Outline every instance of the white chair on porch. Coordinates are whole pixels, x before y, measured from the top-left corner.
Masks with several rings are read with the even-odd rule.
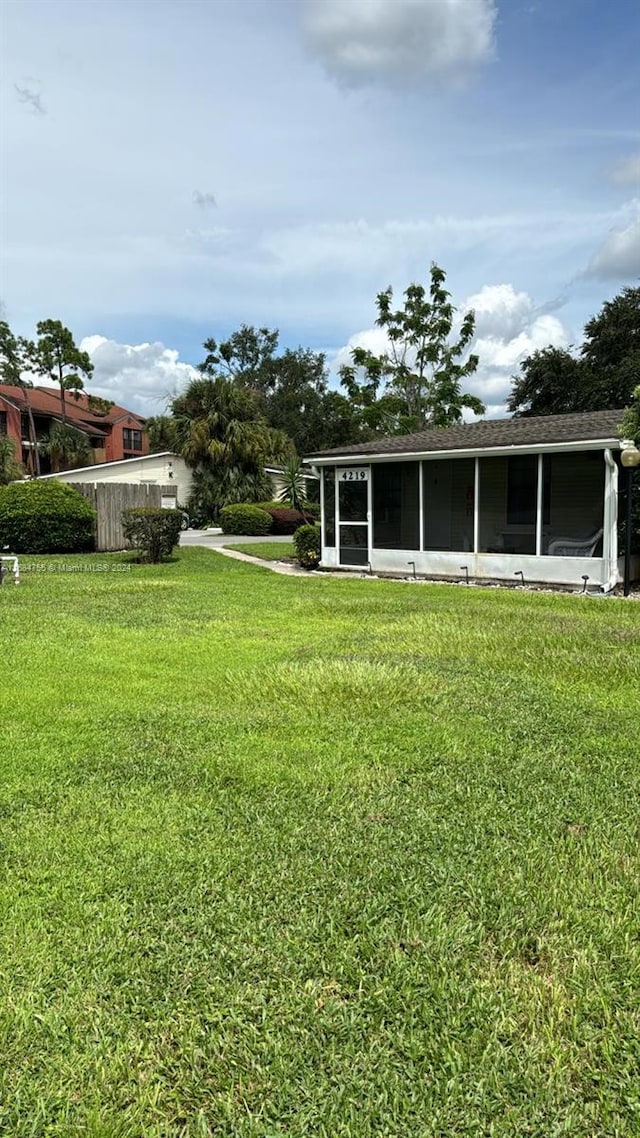
[[[603,528],[600,528],[590,536],[583,539],[577,539],[561,538],[551,541],[548,547],[548,556],[554,556],[587,557],[593,557],[598,544],[603,536]]]

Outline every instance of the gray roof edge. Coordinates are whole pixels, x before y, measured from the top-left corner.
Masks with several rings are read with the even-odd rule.
[[[430,429],[405,436],[383,436],[365,443],[313,452],[305,455],[305,461],[311,462],[324,459],[379,457],[432,454],[446,451],[466,453],[492,449],[514,450],[531,446],[574,443],[612,445],[619,441],[619,436],[612,433],[613,419],[620,420],[624,414],[624,408],[591,412],[576,412],[560,415],[483,420],[470,424],[460,424],[452,428]],[[560,437],[549,439],[544,428],[554,427],[553,434],[557,436],[557,428],[563,425],[570,429]],[[516,437],[513,442],[489,437],[495,430],[495,435],[513,433]],[[426,436],[437,434],[439,446],[429,446]],[[472,436],[461,443],[460,433],[468,429]],[[535,424],[540,424],[540,439],[535,439]],[[450,434],[455,436],[448,445],[442,445]],[[589,437],[596,424],[600,425],[600,430]],[[523,428],[529,437],[522,438]]]

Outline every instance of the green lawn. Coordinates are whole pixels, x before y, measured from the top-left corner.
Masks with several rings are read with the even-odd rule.
[[[295,556],[295,552],[293,542],[264,542],[229,544],[224,546],[225,548],[243,553],[268,561],[294,560]]]
[[[321,577],[286,577],[194,547],[166,566],[87,571],[88,566],[121,566],[119,557],[23,559],[23,584],[0,588],[2,645],[0,797],[0,1133],[18,1137],[161,1138],[211,1135],[244,1138],[388,1138],[462,1136],[597,1138],[640,1135],[639,666],[640,604],[613,600]]]

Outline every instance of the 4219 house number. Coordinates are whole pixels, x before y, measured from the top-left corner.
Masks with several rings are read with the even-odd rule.
[[[340,470],[339,475],[339,481],[350,482],[364,482],[368,481],[368,469],[364,468],[345,468]]]

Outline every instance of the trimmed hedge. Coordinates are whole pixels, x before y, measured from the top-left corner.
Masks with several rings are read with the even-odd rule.
[[[271,516],[273,523],[272,533],[279,535],[293,535],[302,526],[308,524],[311,519],[305,514],[293,508],[292,507],[282,507],[270,508],[266,511]]]
[[[182,511],[175,509],[164,509],[156,507],[138,507],[124,510],[122,514],[122,523],[124,534],[129,546],[140,551],[140,559],[150,563],[157,563],[170,556],[174,548],[178,544],[182,521]]]
[[[304,568],[311,570],[317,569],[321,559],[321,532],[319,527],[314,525],[303,525],[294,534],[293,542],[299,564]]]
[[[223,507],[220,511],[219,519],[223,534],[229,534],[255,536],[262,536],[268,534],[272,528],[272,519],[270,514],[256,505],[248,504],[238,504]]]
[[[63,482],[55,480],[40,480],[14,482],[0,489],[0,546],[8,545],[12,553],[40,554],[86,552],[94,548],[95,510],[79,491]]]

